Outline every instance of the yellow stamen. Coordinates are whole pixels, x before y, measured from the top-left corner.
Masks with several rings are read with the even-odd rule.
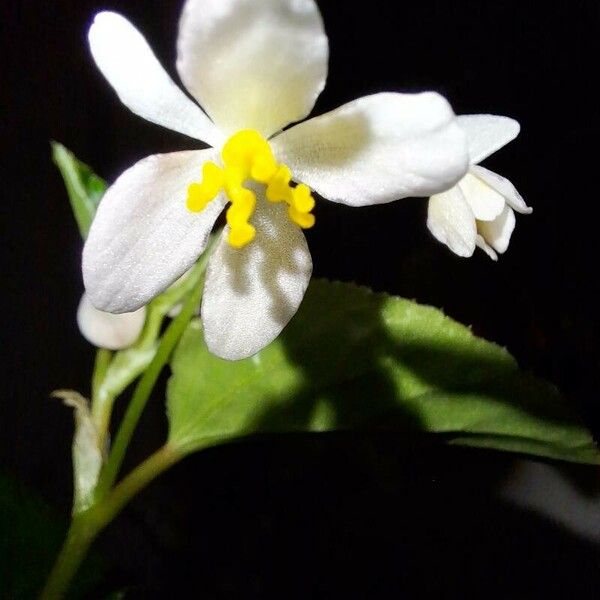
[[[315,202],[309,187],[304,184],[291,186],[292,173],[286,165],[277,162],[267,141],[255,130],[243,130],[233,135],[224,145],[221,154],[223,168],[211,162],[205,163],[202,168],[202,182],[193,183],[188,187],[187,208],[194,213],[204,209],[221,191],[225,192],[231,203],[227,211],[226,216],[230,230],[228,241],[234,248],[241,248],[253,240],[257,230],[249,223],[256,206],[256,194],[243,186],[246,181],[251,180],[266,186],[266,198],[272,202],[285,202],[288,206],[288,216],[293,223],[304,229],[312,227],[316,221],[312,212]]]
[[[214,199],[221,189],[224,183],[223,171],[218,166],[210,162],[206,162],[202,168],[202,183],[192,183],[188,188],[187,207],[191,212],[198,212],[204,209],[209,202]]]
[[[306,184],[300,184],[292,190],[292,204],[295,209],[296,210],[303,213],[308,213],[313,210],[315,203],[314,199],[311,194],[310,189]]]
[[[294,206],[288,206],[288,215],[291,221],[293,222],[303,229],[307,229],[313,227],[315,222],[315,218],[313,214],[309,212],[301,212],[297,210]]]
[[[228,241],[231,246],[235,248],[241,248],[253,240],[256,234],[255,228],[250,223],[245,223],[235,228],[231,228],[228,238]]]

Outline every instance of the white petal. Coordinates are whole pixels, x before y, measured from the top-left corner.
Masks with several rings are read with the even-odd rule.
[[[286,209],[281,205],[267,204],[264,199],[259,199],[260,204],[252,222],[258,231],[255,240],[241,249],[232,248],[226,240],[228,228],[224,231],[222,240],[209,261],[201,312],[207,346],[216,355],[229,360],[237,360],[251,356],[274,340],[298,309],[308,285],[312,269],[312,262],[303,232],[288,219]]]
[[[84,338],[97,347],[115,350],[125,348],[133,344],[138,338],[144,325],[146,313],[145,306],[132,313],[114,314],[101,311],[94,307],[84,292],[77,311],[77,321],[79,329]]]
[[[520,126],[517,121],[509,117],[483,114],[476,114],[474,115],[462,115],[457,117],[458,122],[467,135],[471,164],[477,164],[516,138],[520,130]]]
[[[488,245],[482,236],[479,233],[476,238],[476,243],[477,247],[481,248],[492,260],[497,261],[498,259],[497,253]]]
[[[506,203],[504,197],[482,180],[470,173],[468,173],[458,184],[464,196],[471,208],[476,219],[490,221],[496,218],[503,210]]]
[[[121,15],[111,12],[101,12],[96,16],[88,34],[91,52],[97,65],[124,104],[136,114],[152,122],[208,143],[212,145],[219,145],[222,140],[222,135],[199,107],[195,104],[179,89],[159,63],[145,39],[137,29]]]
[[[307,116],[324,86],[327,74],[328,44],[319,11],[313,0],[187,0],[180,20],[177,67],[182,81],[223,132],[231,134],[241,129],[255,129],[267,137],[289,124]]]
[[[476,239],[476,221],[471,209],[457,185],[445,192],[432,196],[429,200],[427,225],[430,231],[436,239],[446,245],[456,254],[463,257],[468,257],[472,255],[475,249]]]
[[[333,111],[295,126],[274,138],[272,145],[279,160],[289,165],[296,179],[304,182],[327,199],[355,206],[383,203],[410,196],[427,196],[447,189],[456,183],[466,172],[468,159],[465,136],[458,126],[451,108],[443,97],[435,93],[412,94],[382,93],[357,99]]]
[[[505,200],[513,209],[522,214],[528,214],[532,213],[533,209],[527,206],[524,200],[511,182],[507,179],[479,165],[471,167],[471,172],[485,182],[503,196]]]
[[[510,206],[506,205],[504,210],[494,221],[477,221],[477,229],[486,242],[491,246],[499,253],[504,253],[508,247],[512,233],[514,229],[516,220],[514,212]]]
[[[225,199],[219,195],[200,213],[191,213],[186,207],[187,188],[190,183],[201,180],[202,163],[217,158],[216,151],[212,149],[150,156],[139,162],[123,173],[107,191],[100,204],[83,251],[83,272],[86,289],[92,303],[101,310],[117,313],[134,311],[147,303],[166,288],[192,266],[205,247],[211,230],[225,203]]]

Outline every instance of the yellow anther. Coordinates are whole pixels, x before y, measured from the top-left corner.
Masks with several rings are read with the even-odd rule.
[[[248,222],[254,211],[256,203],[255,195],[250,190],[242,190],[247,193],[241,193],[236,196],[236,200],[232,202],[227,212],[227,221],[229,225],[233,227]]]
[[[188,188],[187,209],[193,212],[198,212],[204,209],[209,202],[213,200],[222,188],[224,179],[222,170],[215,164],[211,162],[206,162],[202,168],[202,183],[192,183]]]
[[[285,165],[279,165],[277,170],[268,183],[266,191],[266,196],[269,201],[274,202],[282,202],[280,201],[290,202],[292,198],[292,188],[290,187],[290,183],[292,175],[290,169]]]
[[[224,190],[231,202],[235,202],[238,198],[247,196],[247,192],[252,193],[251,191],[243,187],[244,180],[238,176],[238,174],[226,168],[225,167],[224,173],[225,177]]]
[[[303,229],[308,229],[312,227],[315,223],[315,219],[314,215],[308,212],[301,212],[296,209],[291,204],[288,208],[288,215],[291,221],[293,222]]]
[[[251,178],[254,180],[267,185],[277,171],[277,164],[273,156],[260,155],[256,157],[253,163],[250,174]]]
[[[255,228],[251,224],[247,223],[238,227],[231,227],[229,232],[228,241],[230,245],[237,249],[241,248],[253,240],[256,234]]]
[[[292,190],[292,205],[297,212],[308,213],[313,210],[315,203],[314,199],[311,194],[310,188],[304,184],[300,184]]]
[[[291,186],[292,173],[286,165],[277,162],[268,143],[257,131],[243,130],[233,135],[224,145],[221,154],[223,168],[209,162],[204,164],[202,170],[202,182],[192,184],[188,187],[187,208],[195,212],[200,211],[221,192],[225,193],[232,203],[226,214],[227,222],[230,228],[228,240],[233,247],[240,248],[252,241],[257,232],[250,222],[256,206],[256,194],[243,186],[246,181],[251,180],[266,186],[266,198],[272,202],[285,202],[288,206],[289,219],[303,229],[314,226],[315,218],[311,213],[315,203],[308,186],[301,184],[295,187]]]
[[[241,169],[249,176],[254,164],[257,159],[269,160],[270,158],[274,164],[275,160],[268,142],[256,131],[252,130],[244,130],[236,133],[226,142],[222,150],[221,157],[225,165]]]

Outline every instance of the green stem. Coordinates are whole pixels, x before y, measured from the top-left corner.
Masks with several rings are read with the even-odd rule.
[[[95,368],[92,402],[92,412],[100,440],[102,445],[107,436],[114,403],[117,397],[140,375],[152,360],[158,345],[157,341],[163,321],[170,308],[159,296],[147,306],[146,322],[138,340],[132,347],[117,352],[106,367],[96,375]],[[105,352],[100,350],[97,355],[97,363],[100,358],[100,353]]]
[[[114,488],[106,498],[92,509],[93,514],[98,526],[98,532],[102,529],[116,517],[124,507],[137,493],[148,485],[152,480],[183,458],[186,454],[169,444],[165,445],[139,465]]]
[[[157,380],[162,370],[192,317],[201,297],[202,289],[201,281],[188,297],[180,314],[171,323],[163,336],[153,359],[138,383],[115,438],[114,444],[101,474],[96,493],[96,498],[101,499],[109,491],[115,481],[123,461],[125,453],[138,422]]]
[[[119,513],[128,502],[140,491],[159,475],[185,456],[184,454],[171,446],[165,445],[142,463],[116,486],[105,499],[88,510],[74,518],[65,541],[43,590],[40,596],[40,600],[58,600],[64,596],[77,570],[83,561],[91,544],[98,535]]]
[[[102,445],[107,437],[113,406],[117,397],[146,370],[156,353],[158,346],[157,342],[164,319],[172,308],[185,300],[202,282],[209,258],[220,237],[220,230],[212,234],[205,250],[192,270],[182,279],[171,286],[147,305],[146,322],[138,340],[129,348],[116,352],[109,363],[104,351],[100,350],[97,356],[98,369],[94,376],[92,403],[92,413]]]
[[[70,583],[86,555],[90,545],[96,534],[89,527],[85,527],[82,519],[73,521],[69,530],[67,536],[44,588],[40,596],[40,600],[57,600],[63,597]]]
[[[107,394],[103,386],[104,381],[112,360],[113,354],[110,350],[104,349],[98,349],[96,353],[91,389],[92,393],[92,411],[96,411],[98,406],[111,406],[114,399]],[[98,442],[99,448],[104,448],[110,417],[110,411],[105,410],[95,415],[95,423],[99,438]]]
[[[137,424],[161,371],[194,314],[202,295],[204,275],[209,257],[219,237],[218,233],[213,235],[210,243],[189,277],[179,286],[166,292],[154,301],[148,323],[139,341],[144,348],[153,344],[160,331],[162,320],[172,306],[189,293],[181,312],[170,324],[159,343],[153,358],[139,381],[115,439],[114,445],[101,473],[92,507],[74,517],[66,539],[40,597],[41,600],[58,600],[63,597],[94,539],[118,514],[133,497],[161,473],[185,456],[185,452],[167,444],[148,458],[111,490],[119,471],[127,448]],[[111,353],[99,351],[97,355],[92,382],[94,416],[102,431],[107,432],[113,402],[118,393],[108,392],[105,385],[109,372],[123,353],[119,353],[111,360]],[[121,384],[129,379],[132,370],[119,380]]]
[[[112,358],[112,352],[109,350],[101,348],[97,350],[96,355],[92,380],[92,399],[94,400],[98,394],[101,386],[104,379]]]

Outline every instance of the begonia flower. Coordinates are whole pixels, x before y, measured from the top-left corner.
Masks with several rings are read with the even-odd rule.
[[[285,127],[308,116],[325,84],[328,66],[328,41],[317,5],[313,0],[186,0],[179,24],[176,65],[180,78],[198,105],[179,89],[159,63],[142,35],[122,16],[109,12],[98,13],[88,35],[94,60],[126,106],[148,120],[210,144],[213,148],[149,156],[124,172],[106,192],[93,223],[83,253],[84,282],[91,301],[98,309],[117,313],[136,310],[161,292],[192,266],[204,249],[217,217],[229,202],[226,228],[208,264],[201,313],[206,344],[213,354],[232,360],[251,356],[275,339],[299,307],[313,269],[303,230],[315,225],[313,190],[325,199],[356,207],[389,202],[409,196],[428,197],[454,185],[465,173],[469,162],[465,138],[446,99],[435,93],[408,94],[382,93],[360,98],[337,109],[282,131]]]
[[[497,253],[504,253],[507,249],[516,221],[514,211],[529,215],[532,211],[509,180],[477,164],[514,139],[520,131],[519,122],[507,117],[483,114],[458,116],[457,120],[467,135],[471,165],[467,174],[452,188],[431,197],[429,201],[427,225],[432,234],[459,256],[470,257],[477,246],[483,249],[493,260],[497,260]]]

